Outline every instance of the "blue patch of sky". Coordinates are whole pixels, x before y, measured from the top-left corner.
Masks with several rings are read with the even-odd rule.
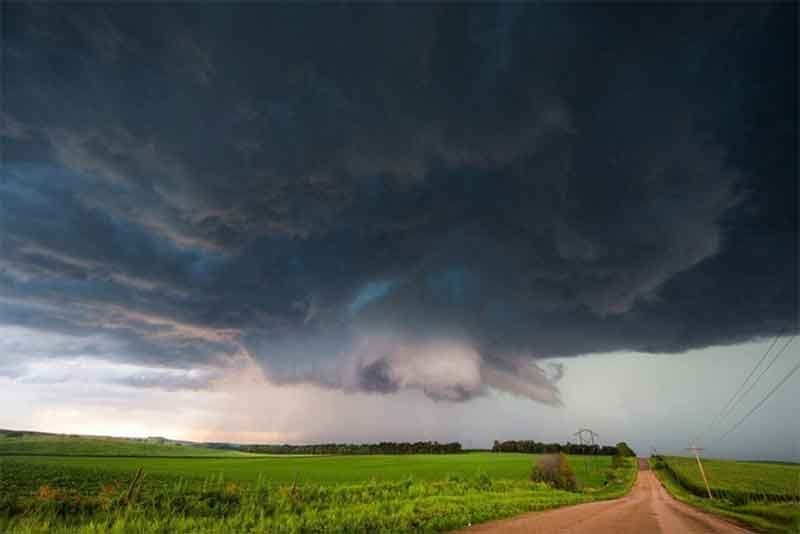
[[[391,281],[378,281],[374,282],[369,282],[361,288],[349,306],[349,310],[351,314],[356,314],[365,306],[370,302],[376,299],[383,297],[388,294],[395,283]]]

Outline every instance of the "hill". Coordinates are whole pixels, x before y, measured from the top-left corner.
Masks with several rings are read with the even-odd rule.
[[[189,442],[176,441],[158,437],[150,438],[127,438],[96,436],[85,436],[9,430],[0,430],[0,455],[53,456],[118,456],[122,457],[135,456],[170,457],[245,457],[254,455],[231,449],[208,446]]]

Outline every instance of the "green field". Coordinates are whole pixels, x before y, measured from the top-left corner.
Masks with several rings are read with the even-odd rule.
[[[141,440],[124,438],[75,436],[39,433],[21,433],[0,431],[0,456],[7,455],[61,455],[84,456],[147,456],[170,457],[241,457],[250,455],[236,451],[172,444],[150,443]]]
[[[739,502],[756,501],[800,501],[800,464],[762,463],[707,459],[702,462],[714,496]],[[668,466],[683,485],[698,496],[706,496],[704,485],[695,459],[683,457],[665,457]]]
[[[57,439],[41,450],[51,456],[0,455],[0,532],[427,532],[448,530],[475,523],[531,511],[619,496],[627,492],[634,479],[635,467],[630,459],[626,467],[612,471],[610,457],[569,457],[581,490],[565,493],[528,480],[535,455],[480,452],[448,455],[358,456],[276,456],[242,455],[223,458],[199,457],[191,458],[159,457],[150,452],[140,457],[113,455],[115,444],[109,445],[104,456],[55,456]],[[135,471],[141,467],[145,475],[133,504],[124,503]]]
[[[703,463],[714,500],[709,499],[695,459],[683,457],[662,457],[650,462],[656,473],[671,493],[681,500],[716,513],[744,522],[759,529],[771,532],[800,532],[800,464],[785,464],[761,462],[747,462],[727,460],[704,459]]]
[[[199,483],[208,479],[220,479],[241,483],[254,483],[261,480],[276,484],[351,484],[369,481],[399,481],[411,477],[420,481],[444,480],[448,477],[474,477],[483,474],[491,478],[518,481],[527,481],[535,456],[512,453],[465,453],[456,455],[416,455],[394,456],[385,455],[297,457],[278,456],[238,458],[78,457],[39,456],[33,457],[0,457],[0,478],[0,491],[12,489],[5,486],[12,481],[18,491],[33,493],[44,484],[73,487],[89,492],[109,483],[123,483],[141,466],[147,475],[148,484],[153,486],[173,483],[180,480],[190,483]],[[578,482],[587,487],[602,487],[606,471],[611,467],[610,457],[590,458],[589,469],[583,469],[584,457],[570,457]],[[24,477],[9,475],[18,471],[24,473]]]

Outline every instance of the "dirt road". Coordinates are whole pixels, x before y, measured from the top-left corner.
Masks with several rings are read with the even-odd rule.
[[[520,534],[525,533],[548,534],[704,534],[719,534],[726,533],[746,534],[750,531],[698,510],[675,500],[670,496],[647,466],[646,460],[641,461],[637,480],[632,490],[627,496],[615,500],[572,506],[548,511],[525,514],[514,518],[482,524],[460,531],[466,534]]]

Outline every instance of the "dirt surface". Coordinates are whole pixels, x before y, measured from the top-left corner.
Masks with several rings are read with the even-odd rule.
[[[585,504],[526,514],[509,519],[481,524],[458,532],[466,533],[517,534],[525,533],[548,534],[685,534],[750,533],[752,532],[677,501],[671,497],[648,467],[647,461],[640,459],[640,469],[635,485],[627,496],[614,500]]]

